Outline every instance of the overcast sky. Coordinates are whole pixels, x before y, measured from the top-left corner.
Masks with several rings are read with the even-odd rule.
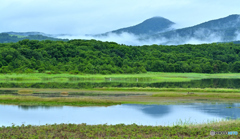
[[[240,14],[240,0],[0,0],[0,32],[12,31],[19,32],[35,31],[53,34],[72,34],[76,35],[83,34],[93,34],[102,33],[121,28],[135,25],[149,18],[156,16],[161,16],[175,22],[178,26],[183,27],[195,25],[210,20],[225,17],[231,14]]]

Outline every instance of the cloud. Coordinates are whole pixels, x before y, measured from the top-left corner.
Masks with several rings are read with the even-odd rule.
[[[161,16],[176,22],[179,27],[183,27],[190,26],[213,19],[216,19],[236,13],[240,13],[239,4],[240,6],[240,0],[232,0],[231,2],[224,0],[213,1],[205,0],[130,0],[103,0],[99,1],[95,0],[21,0],[2,0],[0,6],[0,12],[2,13],[0,16],[0,32],[9,31],[38,31],[53,34],[60,34],[64,33],[71,34],[95,34],[102,33],[117,29],[134,25],[154,16]]]
[[[141,42],[143,41],[140,41],[138,37],[134,35],[129,33],[124,32],[120,34],[110,33],[106,36],[97,37],[84,35],[72,36],[58,36],[58,38],[67,39],[81,39],[92,40],[90,39],[98,40],[106,42],[115,42],[119,44],[132,45],[136,46],[141,45],[143,45],[147,43],[147,41]]]
[[[236,41],[240,41],[240,30],[239,30],[235,32],[236,38],[235,39]]]
[[[105,36],[97,37],[84,35],[70,36],[66,35],[62,36],[58,36],[57,38],[66,39],[71,39],[69,40],[76,39],[83,39],[90,40],[95,39],[93,40],[98,40],[106,42],[115,42],[119,44],[122,44],[136,46],[150,45],[155,44],[161,44],[166,42],[166,40],[164,38],[160,39],[156,39],[140,40],[140,37],[130,33],[124,32],[120,34],[113,33],[109,33]]]
[[[142,39],[142,36],[137,36],[126,32],[120,33],[122,34],[109,33],[105,36],[98,37],[82,35],[74,36],[60,36],[57,38],[68,39],[81,39],[92,40],[90,39],[98,40],[106,42],[115,42],[119,44],[122,44],[134,46],[153,45],[153,44],[162,45],[171,45],[190,44],[201,44],[205,43],[222,42],[224,41],[222,37],[222,34],[212,32],[209,30],[204,29],[200,29],[195,32],[194,31],[194,36],[182,36],[176,33],[175,35],[168,39],[164,37],[153,38],[151,37],[147,39]],[[239,33],[238,36],[239,37],[240,37]]]

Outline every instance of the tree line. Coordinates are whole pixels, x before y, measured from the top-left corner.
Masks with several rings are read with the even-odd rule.
[[[158,72],[178,72],[182,73],[186,72],[205,73],[222,73],[233,72],[237,73],[240,72],[240,45],[232,43],[218,43],[194,45],[187,44],[175,46],[152,45],[146,46],[131,46],[121,45],[114,42],[104,42],[93,40],[81,40],[59,41],[44,40],[42,41],[25,39],[14,43],[0,43],[0,73],[12,73],[10,72],[20,73],[45,72],[50,73],[67,73],[78,74],[82,73],[99,74],[124,73],[135,73]]]

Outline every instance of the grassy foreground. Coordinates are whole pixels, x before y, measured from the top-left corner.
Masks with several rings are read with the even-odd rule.
[[[65,106],[105,106],[121,104],[120,102],[115,102],[108,100],[95,99],[87,98],[45,98],[29,96],[20,96],[4,95],[0,95],[0,104],[5,104],[24,105],[35,105],[60,106],[58,105]]]
[[[240,124],[239,120],[235,120],[229,122],[209,124],[208,125],[178,126],[180,125],[174,126],[143,126],[134,124],[130,125],[119,124],[115,125],[97,125],[75,124],[46,125],[42,126],[30,126],[32,125],[24,126],[25,125],[20,126],[4,127],[0,127],[0,138],[7,138],[24,139],[47,138],[56,138],[60,139],[71,138],[118,138],[116,139],[129,138],[137,139],[146,138],[151,138],[155,139],[162,138],[189,138],[194,139],[199,138],[197,139],[206,138],[222,138],[226,139],[230,138],[234,139],[240,137],[239,135],[219,135],[211,136],[209,131],[236,131],[240,132]]]

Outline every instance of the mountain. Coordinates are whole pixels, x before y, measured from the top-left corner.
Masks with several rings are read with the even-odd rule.
[[[175,23],[165,18],[161,17],[155,17],[148,19],[139,24],[138,24],[134,26],[123,28],[116,30],[112,31],[102,34],[96,35],[99,36],[104,36],[110,34],[108,33],[113,33],[120,34],[124,32],[129,33],[136,35],[149,35],[158,33],[166,31],[171,29],[172,25],[176,24]]]
[[[229,42],[229,41],[233,41],[240,38],[237,38],[240,33],[240,15],[231,15],[224,18],[213,20],[206,22],[190,27],[164,32],[151,35],[141,38],[141,40],[155,39],[164,39],[168,41],[164,43],[183,43],[191,39],[193,39],[203,41],[212,41],[210,40],[220,41],[218,40]]]
[[[6,33],[10,35],[24,36],[37,35],[48,36],[52,36],[41,32],[4,32],[2,33]]]
[[[67,41],[67,39],[60,39],[46,36],[40,35],[34,34],[36,35],[31,35],[31,33],[27,34],[29,33],[23,33],[16,35],[18,34],[14,35],[5,33],[0,33],[0,43],[4,43],[17,42],[25,39],[34,40],[40,40],[38,41],[44,40],[48,40],[61,41],[59,40],[63,41]],[[28,34],[27,36],[22,36],[25,35]]]

